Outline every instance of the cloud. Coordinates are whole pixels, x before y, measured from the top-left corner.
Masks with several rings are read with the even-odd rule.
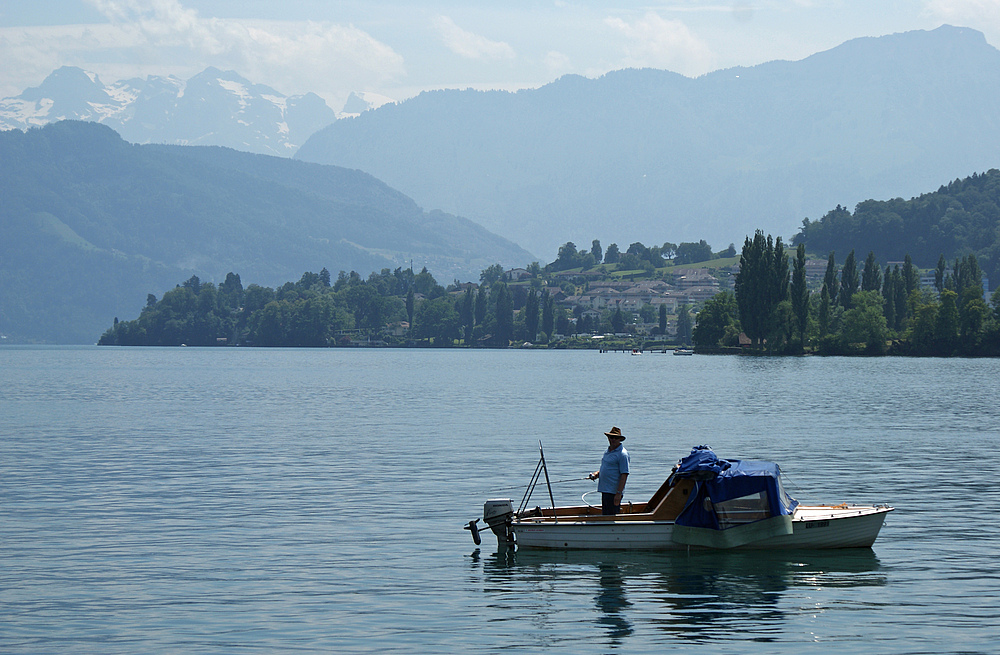
[[[544,62],[546,70],[552,75],[557,76],[572,70],[572,63],[569,56],[561,52],[555,51],[550,51],[544,57]]]
[[[509,59],[514,59],[516,55],[512,47],[504,42],[491,41],[482,36],[464,30],[455,24],[453,20],[445,16],[440,16],[434,20],[434,26],[448,49],[464,58],[473,59],[490,59],[494,60]]]
[[[665,20],[657,13],[649,11],[642,18],[630,23],[618,17],[610,17],[605,20],[605,24],[626,38],[624,66],[664,68],[690,75],[701,74],[710,70],[713,56],[709,47],[694,35],[684,23],[678,20]]]
[[[943,20],[963,23],[967,22],[979,24],[984,23],[996,25],[1000,22],[1000,0],[928,0],[925,4],[927,12]]]
[[[235,70],[255,82],[266,83],[289,95],[313,90],[333,104],[344,101],[351,90],[366,90],[405,76],[404,59],[391,48],[357,27],[329,22],[296,22],[237,20],[201,17],[195,10],[186,7],[178,0],[87,0],[108,19],[108,24],[10,28],[0,30],[0,56],[8,65],[22,67],[19,80],[6,79],[5,84],[33,85],[59,65],[74,65],[99,73],[105,81],[148,74],[190,76],[209,66]],[[18,94],[5,87],[3,95]]]

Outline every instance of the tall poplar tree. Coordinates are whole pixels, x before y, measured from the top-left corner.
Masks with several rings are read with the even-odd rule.
[[[953,291],[946,289],[940,293],[940,307],[937,314],[934,330],[934,340],[939,355],[953,355],[958,345],[960,320],[957,305],[957,294]]]
[[[691,343],[692,329],[692,321],[688,305],[684,302],[678,310],[677,329],[677,340],[683,345],[688,345]]]
[[[466,343],[471,342],[473,335],[473,331],[475,323],[475,299],[472,287],[471,285],[467,287],[463,300],[461,315],[461,322],[465,329],[465,337]]]
[[[899,278],[898,264],[895,270],[895,276],[891,267],[887,265],[884,275],[882,292],[883,300],[883,311],[888,328],[894,330],[896,322],[895,317],[895,286]]]
[[[830,322],[830,313],[831,305],[829,292],[826,284],[824,282],[821,292],[821,298],[818,313],[819,333],[820,339],[824,338],[829,332]]]
[[[911,256],[906,253],[904,260],[904,265],[902,271],[902,275],[905,287],[905,295],[907,296],[918,288],[920,283],[920,276],[912,262]]]
[[[502,348],[506,348],[510,343],[514,336],[513,325],[513,296],[508,286],[504,283],[497,283],[493,286],[496,291],[496,332],[495,337],[496,345]]]
[[[863,271],[862,278],[861,290],[866,291],[881,291],[882,283],[882,278],[880,269],[878,265],[873,251],[870,251],[866,259]]]
[[[905,262],[902,272],[894,271],[894,273],[898,272],[899,278],[895,287],[895,298],[894,296],[895,309],[894,313],[895,321],[894,329],[898,332],[901,332],[906,324],[911,312],[911,310],[908,300],[910,292],[909,290],[909,281],[906,270],[906,264]],[[911,271],[913,269],[911,261]]]
[[[528,340],[534,342],[537,337],[539,322],[539,300],[536,290],[532,288],[528,293],[525,308],[525,325],[528,336]]]
[[[795,319],[800,351],[805,348],[805,336],[808,320],[810,294],[806,285],[805,262],[805,247],[803,243],[799,243],[797,249],[793,267],[791,287],[791,299],[793,312]]]
[[[746,335],[760,348],[765,338],[775,326],[777,306],[788,296],[788,263],[780,236],[774,242],[770,236],[765,237],[762,231],[758,230],[753,239],[746,238],[740,260],[740,269],[735,282],[735,292],[740,315],[740,322]]]
[[[851,308],[851,297],[859,290],[859,279],[854,250],[852,250],[847,257],[841,272],[841,280],[839,296],[840,298],[840,304],[846,310]]]
[[[836,304],[839,291],[839,283],[837,273],[837,267],[835,261],[835,254],[833,250],[829,254],[827,267],[824,279],[824,284],[827,289],[830,304]]]
[[[546,336],[551,338],[554,326],[554,299],[549,293],[547,289],[542,291],[541,299],[542,317],[542,330]]]
[[[488,309],[488,300],[487,296],[486,285],[481,285],[479,289],[476,297],[474,317],[475,317],[475,325],[482,325],[486,317]]]
[[[600,264],[603,260],[603,251],[599,240],[596,239],[592,241],[591,255],[593,255],[595,264]]]

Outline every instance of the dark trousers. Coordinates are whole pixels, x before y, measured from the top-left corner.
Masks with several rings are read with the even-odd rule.
[[[616,494],[612,493],[602,493],[602,515],[616,515],[620,510],[620,506],[616,505],[614,501]]]

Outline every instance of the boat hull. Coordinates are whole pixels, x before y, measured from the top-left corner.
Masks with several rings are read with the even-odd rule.
[[[513,522],[512,528],[518,548],[574,549],[678,550],[703,547],[679,543],[673,540],[674,521],[640,520],[624,520],[604,521],[563,519],[556,521],[549,519],[523,519]],[[812,506],[796,508],[792,521],[792,533],[767,538],[738,546],[734,549],[825,549],[871,547],[883,526],[886,514],[893,508],[885,507],[832,507]]]

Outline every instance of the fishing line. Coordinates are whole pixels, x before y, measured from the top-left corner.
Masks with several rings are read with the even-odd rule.
[[[509,486],[511,487],[488,489],[477,493],[491,493],[501,491],[505,491],[515,489],[520,489],[524,485]],[[550,484],[556,484],[579,481],[588,480],[590,476],[586,476],[581,478],[566,479],[554,481],[551,481]]]

